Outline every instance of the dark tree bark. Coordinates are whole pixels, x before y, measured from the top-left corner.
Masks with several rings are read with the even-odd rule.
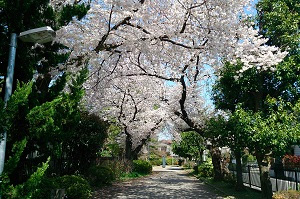
[[[150,138],[151,134],[151,133],[148,134],[146,138],[142,139],[139,145],[134,149],[133,150],[132,143],[132,137],[125,129],[126,139],[125,154],[125,158],[128,160],[136,160],[138,159],[138,155],[140,152],[142,148],[146,143],[149,138]]]
[[[221,164],[221,152],[219,148],[217,147],[212,147],[211,149],[212,161],[214,172],[214,180],[223,180],[223,176]]]
[[[125,143],[125,159],[129,160],[133,160],[138,158],[136,157],[135,159],[134,155],[135,156],[133,152],[132,145],[132,137],[127,131],[125,127],[126,140]]]
[[[241,154],[241,152],[239,151],[235,151],[234,154],[236,158],[236,170],[237,174],[236,179],[237,179],[236,186],[236,190],[241,191],[239,190],[244,190],[243,178],[242,169]]]

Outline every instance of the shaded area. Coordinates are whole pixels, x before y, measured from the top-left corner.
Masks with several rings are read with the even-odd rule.
[[[213,193],[211,189],[204,184],[200,182],[195,178],[187,176],[186,172],[177,168],[169,167],[164,169],[157,167],[154,170],[155,174],[141,179],[138,179],[128,182],[117,183],[110,187],[106,187],[97,191],[94,195],[93,199],[108,198],[135,198],[153,198],[157,199],[164,198],[184,198],[189,199],[204,198],[223,198]]]

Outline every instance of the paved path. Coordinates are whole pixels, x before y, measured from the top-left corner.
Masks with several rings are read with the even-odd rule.
[[[210,187],[202,183],[194,177],[187,176],[187,173],[179,167],[169,167],[165,168],[157,167],[153,168],[154,173],[153,175],[140,179],[136,179],[131,181],[123,182],[115,184],[112,186],[103,188],[95,193],[93,199],[135,199],[143,198],[160,199],[173,199],[177,198],[184,199],[220,199],[224,198],[215,194]]]

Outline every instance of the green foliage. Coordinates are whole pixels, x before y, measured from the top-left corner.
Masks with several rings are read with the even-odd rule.
[[[8,175],[9,173],[5,171],[4,172],[1,177],[1,185],[0,190],[3,197],[9,199],[17,199],[32,198],[41,191],[40,188],[41,183],[46,171],[49,166],[49,164],[50,158],[48,158],[47,162],[43,163],[37,170],[37,171],[32,174],[27,181],[21,184],[15,185],[15,186],[11,184]],[[8,161],[9,166],[16,163],[15,159],[19,159],[17,158],[11,157]],[[16,153],[17,154],[15,155],[20,157],[20,153],[19,153],[25,145],[26,144],[22,143],[20,144],[22,145]],[[8,169],[11,170],[11,168]]]
[[[162,158],[158,158],[159,157],[155,158],[150,158],[149,162],[151,165],[158,166],[162,165]],[[166,165],[178,164],[177,160],[175,159],[172,160],[172,157],[166,157]]]
[[[198,176],[203,177],[213,177],[213,165],[211,160],[209,160],[206,162],[201,163],[198,167]]]
[[[115,178],[113,171],[109,167],[99,166],[92,166],[88,171],[86,175],[87,175],[88,180],[92,186],[100,187],[104,185],[111,184],[111,183]]]
[[[220,77],[216,82],[213,87],[213,97],[214,103],[217,109],[228,110],[232,112],[235,108],[238,103],[242,103],[244,108],[245,107],[252,110],[255,109],[255,102],[253,93],[256,93],[256,91],[261,90],[260,85],[256,83],[258,83],[260,78],[260,74],[258,74],[255,70],[251,69],[243,73],[243,78],[241,78],[237,82],[234,77],[237,76],[238,71],[243,67],[241,62],[235,65],[228,63],[230,62],[225,62],[223,68],[220,72]]]
[[[20,85],[22,84],[17,84],[17,88],[16,90],[12,95],[7,103],[5,110],[4,107],[4,103],[0,98],[0,111],[1,115],[0,122],[0,129],[2,133],[4,130],[8,131],[12,128],[13,124],[17,119],[19,114],[19,111],[28,112],[28,102],[29,104],[28,98],[32,90],[32,82],[29,82],[31,83]],[[0,137],[2,136],[0,133]],[[24,139],[24,138],[25,137],[21,138]]]
[[[121,161],[114,159],[116,160],[110,160],[102,161],[100,166],[110,168],[112,171],[114,175],[115,179],[120,179],[123,174],[126,173],[130,172],[132,170],[132,166],[130,162],[125,160]]]
[[[182,132],[181,135],[181,141],[177,142],[176,141],[172,143],[172,150],[173,152],[181,157],[188,158],[190,159],[193,158],[200,160],[201,158],[201,151],[203,151],[205,149],[204,144],[203,137],[197,133],[193,131],[189,131],[191,132]]]
[[[62,9],[59,14],[58,21],[60,25],[67,25],[69,21],[71,21],[74,16],[76,16],[79,20],[85,16],[90,7],[91,6],[86,6],[83,4],[77,5],[79,4],[74,4],[76,5],[67,5],[64,7]]]
[[[91,164],[93,164],[102,148],[104,144],[105,139],[107,138],[107,134],[108,124],[102,120],[99,116],[92,114],[87,113],[89,112],[81,112],[80,116],[80,120],[75,128],[74,132],[70,135],[68,140],[65,140],[65,145],[69,147],[65,150],[66,156],[67,154],[69,164],[73,166],[72,171],[83,171],[89,168]]]
[[[244,137],[248,137],[247,145],[251,151],[258,152],[262,154],[267,154],[271,152],[275,155],[282,155],[287,150],[290,145],[294,143],[298,140],[300,135],[299,128],[298,115],[299,103],[294,106],[288,103],[284,103],[283,101],[278,101],[274,99],[269,99],[269,109],[267,113],[258,112],[256,113],[251,112],[241,109],[237,109],[233,116],[238,123],[240,128],[244,135]]]
[[[69,88],[70,92],[63,92],[68,78],[69,74],[63,71],[62,73],[55,77],[51,74],[52,69],[65,62],[68,58],[69,54],[56,53],[65,49],[66,47],[57,43],[52,44],[48,43],[33,48],[33,43],[18,42],[18,48],[16,56],[16,68],[14,76],[16,88],[7,104],[6,110],[3,109],[4,104],[0,99],[0,128],[1,132],[7,129],[7,155],[15,158],[6,164],[14,164],[20,160],[19,164],[13,167],[9,166],[10,178],[9,186],[18,187],[25,186],[18,190],[25,190],[29,185],[25,183],[33,184],[38,179],[30,177],[37,168],[51,156],[50,171],[57,171],[57,173],[76,172],[80,167],[83,171],[87,165],[74,163],[73,159],[80,159],[80,163],[90,164],[94,160],[97,153],[102,145],[105,135],[106,125],[91,119],[93,117],[81,111],[80,102],[84,93],[82,88],[82,84],[86,78],[88,70],[86,69],[82,70],[78,76],[74,79]],[[0,18],[0,40],[2,45],[0,47],[0,61],[3,66],[7,66],[9,39],[11,32],[19,33],[34,28],[49,26],[56,30],[65,25],[75,16],[80,19],[87,13],[89,6],[85,4],[78,4],[65,6],[60,10],[55,10],[49,6],[49,0],[30,0],[26,1],[12,0],[0,0],[1,11]],[[14,155],[13,143],[26,139],[28,144],[22,149],[23,153],[18,155]],[[35,82],[16,84],[16,82],[27,82],[32,80],[33,74],[36,74]],[[6,67],[0,67],[0,75],[5,75],[6,71]],[[79,144],[70,139],[75,139],[82,140]],[[31,157],[32,153],[37,153],[39,157]],[[3,96],[4,89],[0,88],[0,94]],[[27,164],[28,156],[31,164]],[[78,156],[71,156],[71,154],[78,154]],[[68,160],[63,161],[66,156]],[[1,87],[4,85],[1,80]],[[93,122],[86,122],[90,119]],[[95,134],[99,129],[99,134]],[[77,125],[82,121],[83,124]],[[91,131],[91,137],[88,136]],[[78,153],[83,151],[87,153]],[[57,168],[63,168],[63,171]],[[89,157],[90,161],[86,161]],[[66,167],[65,162],[68,162]]]
[[[268,39],[270,37],[269,44],[282,47],[286,49],[288,47],[292,49],[299,49],[299,32],[300,14],[299,9],[300,11],[300,5],[299,1],[295,0],[262,0],[257,3],[258,17],[258,22],[262,28],[262,32]]]
[[[66,175],[57,179],[57,183],[59,188],[61,189],[65,189],[66,194],[68,199],[87,199],[91,198],[91,192],[92,194],[91,188],[87,180],[79,176],[71,175]]]
[[[36,198],[51,199],[51,191],[59,188],[58,182],[58,178],[50,178],[45,176],[41,179],[41,183],[40,183],[38,188],[36,192],[32,195],[32,198]]]
[[[4,170],[0,178],[1,183],[0,184],[0,193],[4,196],[11,194],[13,192],[14,188],[10,183],[9,175],[14,171],[18,164],[22,153],[23,152],[26,145],[26,140],[23,140],[23,141],[15,143],[12,150],[13,155],[7,158],[9,159],[5,162]]]
[[[72,79],[72,84],[69,85],[70,91],[69,93],[64,93],[57,97],[53,100],[45,103],[30,110],[26,117],[29,124],[29,134],[31,139],[39,145],[38,151],[45,156],[51,156],[58,168],[50,168],[51,171],[60,174],[70,174],[76,172],[82,172],[89,168],[91,164],[95,161],[97,154],[102,148],[104,141],[107,136],[106,130],[109,126],[97,116],[80,110],[80,102],[84,94],[82,86],[87,77],[88,70],[85,67],[77,76]],[[63,168],[61,165],[63,160],[65,162]]]
[[[152,166],[148,161],[142,160],[133,160],[133,172],[137,172],[143,174],[150,174],[152,171]]]
[[[242,151],[247,146],[251,152],[258,152],[261,154],[267,154],[271,152],[275,155],[283,155],[289,146],[299,140],[300,132],[299,133],[298,112],[299,103],[293,106],[289,103],[286,103],[281,100],[276,100],[273,98],[268,98],[268,109],[264,112],[254,112],[245,110],[238,106],[234,113],[225,120],[223,117],[213,118],[207,123],[207,129],[208,135],[215,137],[220,147],[221,146],[229,146],[234,151]]]
[[[144,176],[144,175],[137,172],[130,172],[128,173],[123,173],[121,177],[122,180],[130,179],[134,178],[138,178],[139,177]]]
[[[42,166],[38,168],[36,172],[31,175],[30,177],[24,184],[16,186],[17,190],[20,190],[18,194],[19,195],[21,195],[21,198],[32,198],[32,194],[33,196],[38,190],[40,184],[45,173],[49,166],[49,164],[50,158],[48,158],[47,162],[42,164]]]
[[[120,148],[120,144],[117,141],[117,139],[121,132],[121,128],[119,126],[112,124],[111,124],[108,129],[107,132],[108,136],[106,140],[105,141],[103,149],[100,154],[101,157],[118,157],[120,153],[123,150]]]
[[[149,161],[151,165],[158,166],[162,165],[162,160],[160,159],[150,159],[150,161]]]
[[[236,171],[236,164],[234,163],[229,163],[228,168],[230,171]]]
[[[4,0],[0,2],[1,11],[0,20],[0,30],[1,34],[0,41],[2,45],[0,47],[0,60],[3,65],[7,66],[9,39],[10,33],[14,32],[17,33],[31,29],[46,26],[50,26],[55,30],[57,30],[71,21],[74,16],[80,19],[85,16],[90,7],[89,5],[75,3],[75,5],[67,5],[60,9],[54,10],[49,4],[49,0],[29,0],[25,1],[15,0]],[[33,75],[36,71],[41,74],[48,74],[39,78],[36,85],[38,90],[41,91],[41,96],[48,92],[48,87],[52,77],[48,75],[51,67],[56,67],[59,63],[63,63],[68,59],[68,54],[61,55],[57,52],[65,47],[57,43],[52,45],[50,44],[44,44],[45,48],[38,47],[32,49],[33,43],[18,42],[18,49],[16,57],[16,65],[18,69],[15,72],[15,79],[23,82],[27,82],[31,80]],[[4,75],[6,67],[0,67],[0,75]]]
[[[9,159],[5,162],[4,172],[3,170],[3,172],[7,175],[11,174],[16,168],[18,163],[19,163],[21,155],[26,147],[27,141],[26,139],[23,140],[15,143],[12,150],[13,155],[7,158]]]
[[[51,195],[53,191],[60,189],[64,189],[67,198],[78,199],[87,199],[91,198],[91,192],[92,194],[91,188],[88,182],[83,178],[79,176],[71,175],[64,175],[66,176],[58,177],[53,177],[49,178],[44,176],[42,179],[38,189],[37,190],[33,195],[32,198],[36,198],[51,199]]]
[[[168,165],[172,165],[172,158],[168,157],[166,157],[166,164]],[[173,159],[173,164],[175,162]]]

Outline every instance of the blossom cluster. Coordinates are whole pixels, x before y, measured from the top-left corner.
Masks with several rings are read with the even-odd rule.
[[[180,119],[201,126],[207,114],[207,109],[204,105],[205,101],[201,95],[203,91],[203,81],[210,77],[212,72],[206,69],[211,68],[213,72],[222,68],[224,59],[235,63],[238,59],[245,64],[237,77],[250,68],[255,67],[259,70],[274,70],[274,66],[282,60],[286,54],[276,47],[266,45],[267,40],[261,37],[244,18],[244,8],[250,5],[250,0],[180,0],[176,1],[172,0],[104,0],[91,2],[90,9],[85,17],[80,20],[75,19],[67,25],[57,31],[57,41],[68,47],[70,55],[67,67],[71,72],[75,72],[83,65],[88,67],[91,75],[85,85],[87,107],[108,120],[116,121],[134,135],[137,140],[145,138],[149,133],[166,126],[172,127],[174,131],[185,128]],[[61,5],[61,3],[75,3],[71,1],[51,0],[52,5]]]

